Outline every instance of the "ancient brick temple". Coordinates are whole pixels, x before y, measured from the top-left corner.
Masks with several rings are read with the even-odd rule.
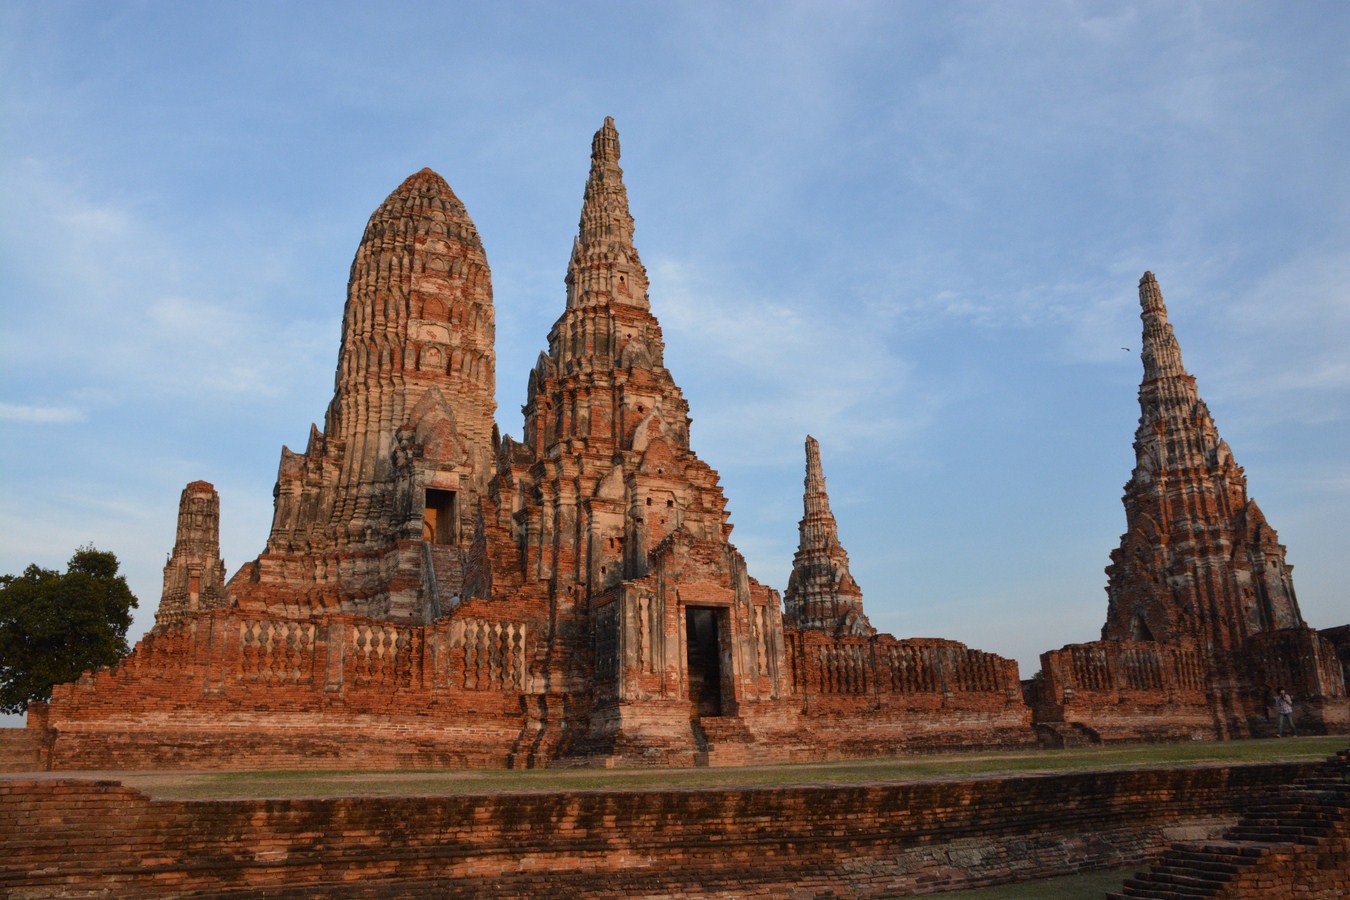
[[[1298,607],[1285,550],[1254,500],[1248,498],[1246,478],[1197,391],[1195,378],[1186,371],[1156,277],[1147,271],[1140,280],[1143,376],[1139,392],[1141,414],[1134,442],[1136,464],[1124,493],[1127,529],[1107,568],[1108,611],[1100,643],[1067,647],[1042,657],[1044,685],[1041,714],[1131,736],[1209,734],[1244,736],[1269,730],[1269,700],[1276,688],[1284,687],[1297,695],[1304,725],[1321,730],[1350,724],[1343,673],[1333,644],[1305,625]]]
[[[158,625],[121,665],[58,688],[50,712],[53,766],[506,765],[643,763],[710,764],[884,754],[921,746],[1019,746],[1035,741],[1014,662],[949,641],[878,636],[868,622],[829,508],[817,443],[809,438],[801,537],[784,614],[779,593],[754,579],[730,539],[732,528],[717,473],[691,451],[689,407],[664,362],[664,343],[636,247],[614,124],[608,119],[594,137],[578,232],[567,264],[565,305],[527,381],[522,439],[496,436],[493,302],[487,261],[473,222],[446,182],[428,169],[409,177],[373,214],[352,263],[333,400],[302,454],[282,449],[273,524],[264,552],[218,590],[219,577],[190,575],[217,565],[218,501],[199,506],[200,483],[189,486]]]
[[[1021,746],[1041,741],[1210,738],[1258,732],[1263,698],[1278,680],[1301,698],[1306,725],[1346,724],[1345,691],[1335,647],[1301,623],[1282,547],[1260,514],[1184,368],[1153,276],[1140,284],[1146,339],[1136,471],[1125,493],[1128,530],[1108,572],[1110,605],[1102,641],[1044,654],[1042,673],[1024,688],[1014,662],[949,640],[881,635],[870,625],[830,508],[818,442],[808,436],[800,539],[785,597],[753,578],[737,548],[717,473],[690,450],[690,409],[664,362],[664,342],[636,245],[612,119],[595,134],[577,234],[566,268],[564,306],[527,381],[522,438],[498,437],[495,416],[494,306],[488,264],[474,224],[446,181],[426,168],[405,180],[370,217],[350,273],[333,400],[302,454],[283,449],[266,549],[225,584],[218,548],[219,501],[209,483],[186,488],[156,627],[121,664],[56,688],[42,728],[52,767],[384,767],[478,765],[726,764],[866,756],[940,748]]]

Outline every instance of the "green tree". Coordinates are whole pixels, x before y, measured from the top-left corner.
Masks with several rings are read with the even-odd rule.
[[[23,713],[32,701],[50,699],[52,685],[75,680],[84,671],[113,664],[129,651],[126,635],[137,600],[118,571],[119,564],[115,555],[86,545],[71,557],[65,575],[30,564],[21,576],[0,575],[0,712]]]

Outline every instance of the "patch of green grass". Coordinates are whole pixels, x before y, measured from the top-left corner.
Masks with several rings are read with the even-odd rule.
[[[162,799],[244,799],[357,796],[417,796],[607,790],[669,790],[823,784],[866,784],[1086,771],[1306,760],[1323,758],[1346,746],[1345,736],[1098,747],[1064,750],[1035,750],[996,752],[964,752],[855,761],[705,769],[665,769],[413,770],[390,772],[334,771],[270,771],[209,773],[139,772],[114,773],[122,782]]]

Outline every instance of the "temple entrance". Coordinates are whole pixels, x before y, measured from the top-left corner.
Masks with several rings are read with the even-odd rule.
[[[431,543],[445,545],[457,543],[455,522],[456,514],[456,495],[454,491],[426,488],[425,493],[423,524],[423,540]]]
[[[686,613],[688,693],[691,706],[691,714],[695,717],[722,716],[722,689],[720,623],[719,610],[712,608],[688,607]]]

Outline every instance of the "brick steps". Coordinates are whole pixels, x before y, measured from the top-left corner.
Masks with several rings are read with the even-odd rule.
[[[1218,841],[1174,843],[1150,870],[1138,873],[1125,881],[1122,891],[1107,895],[1114,900],[1129,898],[1151,898],[1155,899],[1269,896],[1276,876],[1261,877],[1256,868],[1269,864],[1274,856],[1292,857],[1304,851],[1329,849],[1331,858],[1339,855],[1332,842],[1345,843],[1350,819],[1350,751],[1343,751],[1328,760],[1317,772],[1279,790],[1276,796],[1256,804]],[[1335,896],[1311,893],[1307,896]]]
[[[44,769],[42,738],[27,728],[15,728],[13,729],[0,729],[0,772],[18,772],[39,771]]]
[[[699,749],[695,756],[695,765],[709,767],[750,765],[758,761],[755,751],[756,740],[742,718],[726,716],[722,717],[702,717],[691,722]]]
[[[1080,723],[1074,722],[1038,722],[1034,724],[1039,744],[1048,749],[1065,749],[1095,746],[1102,743],[1100,736],[1092,729]]]

